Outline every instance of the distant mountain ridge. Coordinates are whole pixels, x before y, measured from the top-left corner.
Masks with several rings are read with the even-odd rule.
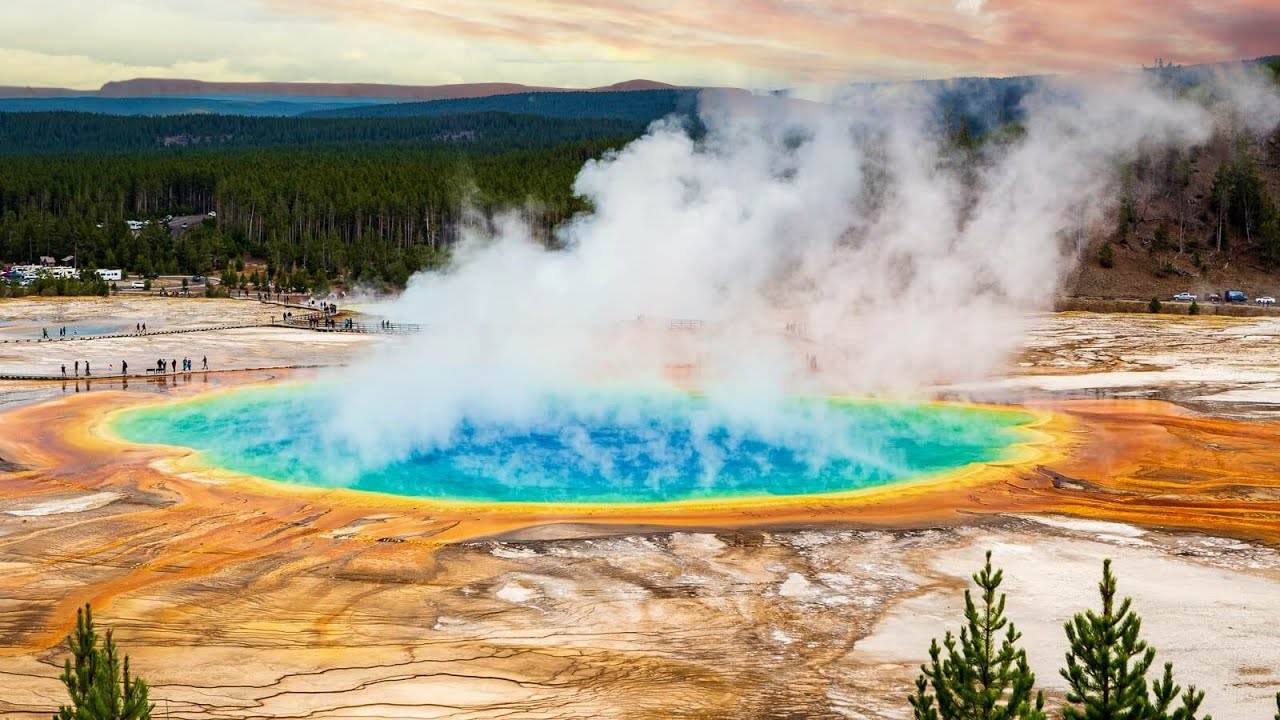
[[[216,82],[189,79],[138,78],[107,83],[94,92],[56,88],[0,87],[0,112],[79,112],[123,116],[227,115],[261,117],[350,118],[396,118],[498,112],[567,119],[608,118],[646,123],[671,114],[697,118],[699,100],[706,91],[747,95],[750,90],[674,85],[642,78],[604,86],[579,89],[509,83],[469,83],[442,85],[407,85],[368,83]],[[959,77],[950,79],[857,83],[844,87],[853,93],[899,87],[923,89],[931,98],[936,121],[944,129],[962,135],[977,136],[1021,120],[1023,99],[1052,79],[1050,75],[1002,77]],[[1218,73],[1259,65],[1280,73],[1277,55],[1245,60],[1190,66],[1164,65],[1146,70],[1172,86],[1187,86],[1204,82]]]
[[[368,83],[258,82],[215,82],[187,79],[135,78],[127,80],[107,82],[96,91],[49,87],[0,86],[0,98],[84,97],[135,98],[166,96],[200,97],[213,95],[348,98],[372,98],[410,100],[422,100],[483,97],[508,94],[542,92],[609,92],[666,89],[675,89],[680,86],[644,79],[634,79],[600,87],[578,88],[527,85],[515,83],[470,83],[435,85],[408,85]]]
[[[591,118],[612,118],[647,123],[668,115],[696,116],[701,89],[671,89],[518,93],[469,98],[454,98],[415,102],[403,102],[327,108],[300,114],[304,118],[395,118],[428,117],[488,112],[496,112],[568,119]]]

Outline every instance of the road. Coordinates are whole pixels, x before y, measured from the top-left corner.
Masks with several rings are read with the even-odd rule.
[[[192,215],[178,216],[171,219],[168,223],[171,233],[177,235],[196,226],[200,223],[209,218],[206,214]]]

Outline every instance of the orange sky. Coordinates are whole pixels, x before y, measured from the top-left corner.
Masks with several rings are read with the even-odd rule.
[[[772,87],[858,80],[1082,71],[1135,67],[1161,57],[1185,64],[1280,53],[1280,0],[592,0],[222,0],[216,4],[174,0],[6,0],[0,6],[0,84],[93,87],[106,80],[140,75],[197,77],[214,80],[305,80],[434,83],[492,81],[587,86],[643,77],[679,83]]]

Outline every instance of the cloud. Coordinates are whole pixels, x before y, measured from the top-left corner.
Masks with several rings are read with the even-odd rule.
[[[1280,26],[1280,7],[1271,0],[1172,0],[1157,5],[1088,0],[1066,3],[1056,0],[869,0],[855,4],[839,0],[704,0],[696,3],[657,0],[225,0],[195,12],[178,0],[8,0],[0,5],[0,50],[31,53],[0,66],[0,83],[91,86],[101,80],[146,73],[168,76],[200,73],[209,80],[250,79],[430,83],[506,81],[573,86],[601,85],[636,76],[680,83],[772,87],[866,79],[905,79],[982,74],[998,75],[1133,68],[1159,57],[1185,64],[1276,53],[1274,27]]]

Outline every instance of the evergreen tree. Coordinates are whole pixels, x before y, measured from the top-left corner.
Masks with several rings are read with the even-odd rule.
[[[1060,672],[1068,684],[1063,720],[1197,720],[1196,713],[1204,695],[1192,686],[1186,688],[1176,709],[1170,710],[1182,690],[1173,680],[1171,664],[1166,664],[1163,677],[1148,688],[1147,674],[1154,661],[1156,651],[1140,637],[1141,617],[1131,610],[1131,598],[1125,598],[1116,605],[1116,580],[1108,558],[1103,565],[1103,577],[1098,586],[1102,601],[1101,614],[1091,610],[1078,614],[1064,626],[1070,647],[1066,655],[1066,666]]]
[[[1152,697],[1147,717],[1153,720],[1197,720],[1196,713],[1204,697],[1204,692],[1196,689],[1194,685],[1188,686],[1185,692],[1174,682],[1172,672],[1172,663],[1165,663],[1163,677],[1153,684],[1151,692]],[[1181,706],[1170,711],[1174,702],[1181,694]],[[1203,720],[1211,720],[1211,716],[1205,716]]]
[[[930,661],[921,667],[921,673],[916,682],[916,691],[909,698],[915,720],[1044,720],[1043,693],[1034,690],[1035,676],[1028,667],[1025,650],[1016,647],[1020,634],[1004,615],[1006,596],[997,592],[1003,577],[1002,571],[993,569],[989,551],[983,569],[972,577],[982,592],[980,607],[968,589],[965,593],[965,624],[958,638],[948,631],[941,647],[935,638],[930,647]]]
[[[1115,261],[1115,253],[1114,248],[1110,242],[1104,242],[1098,253],[1098,262],[1101,267],[1107,269],[1114,267]]]
[[[148,700],[148,687],[142,679],[131,678],[128,657],[121,659],[111,631],[107,631],[101,647],[93,622],[90,605],[86,604],[85,608],[77,610],[76,627],[66,640],[73,657],[65,661],[61,680],[68,690],[72,704],[61,706],[54,720],[149,720],[153,706]]]

